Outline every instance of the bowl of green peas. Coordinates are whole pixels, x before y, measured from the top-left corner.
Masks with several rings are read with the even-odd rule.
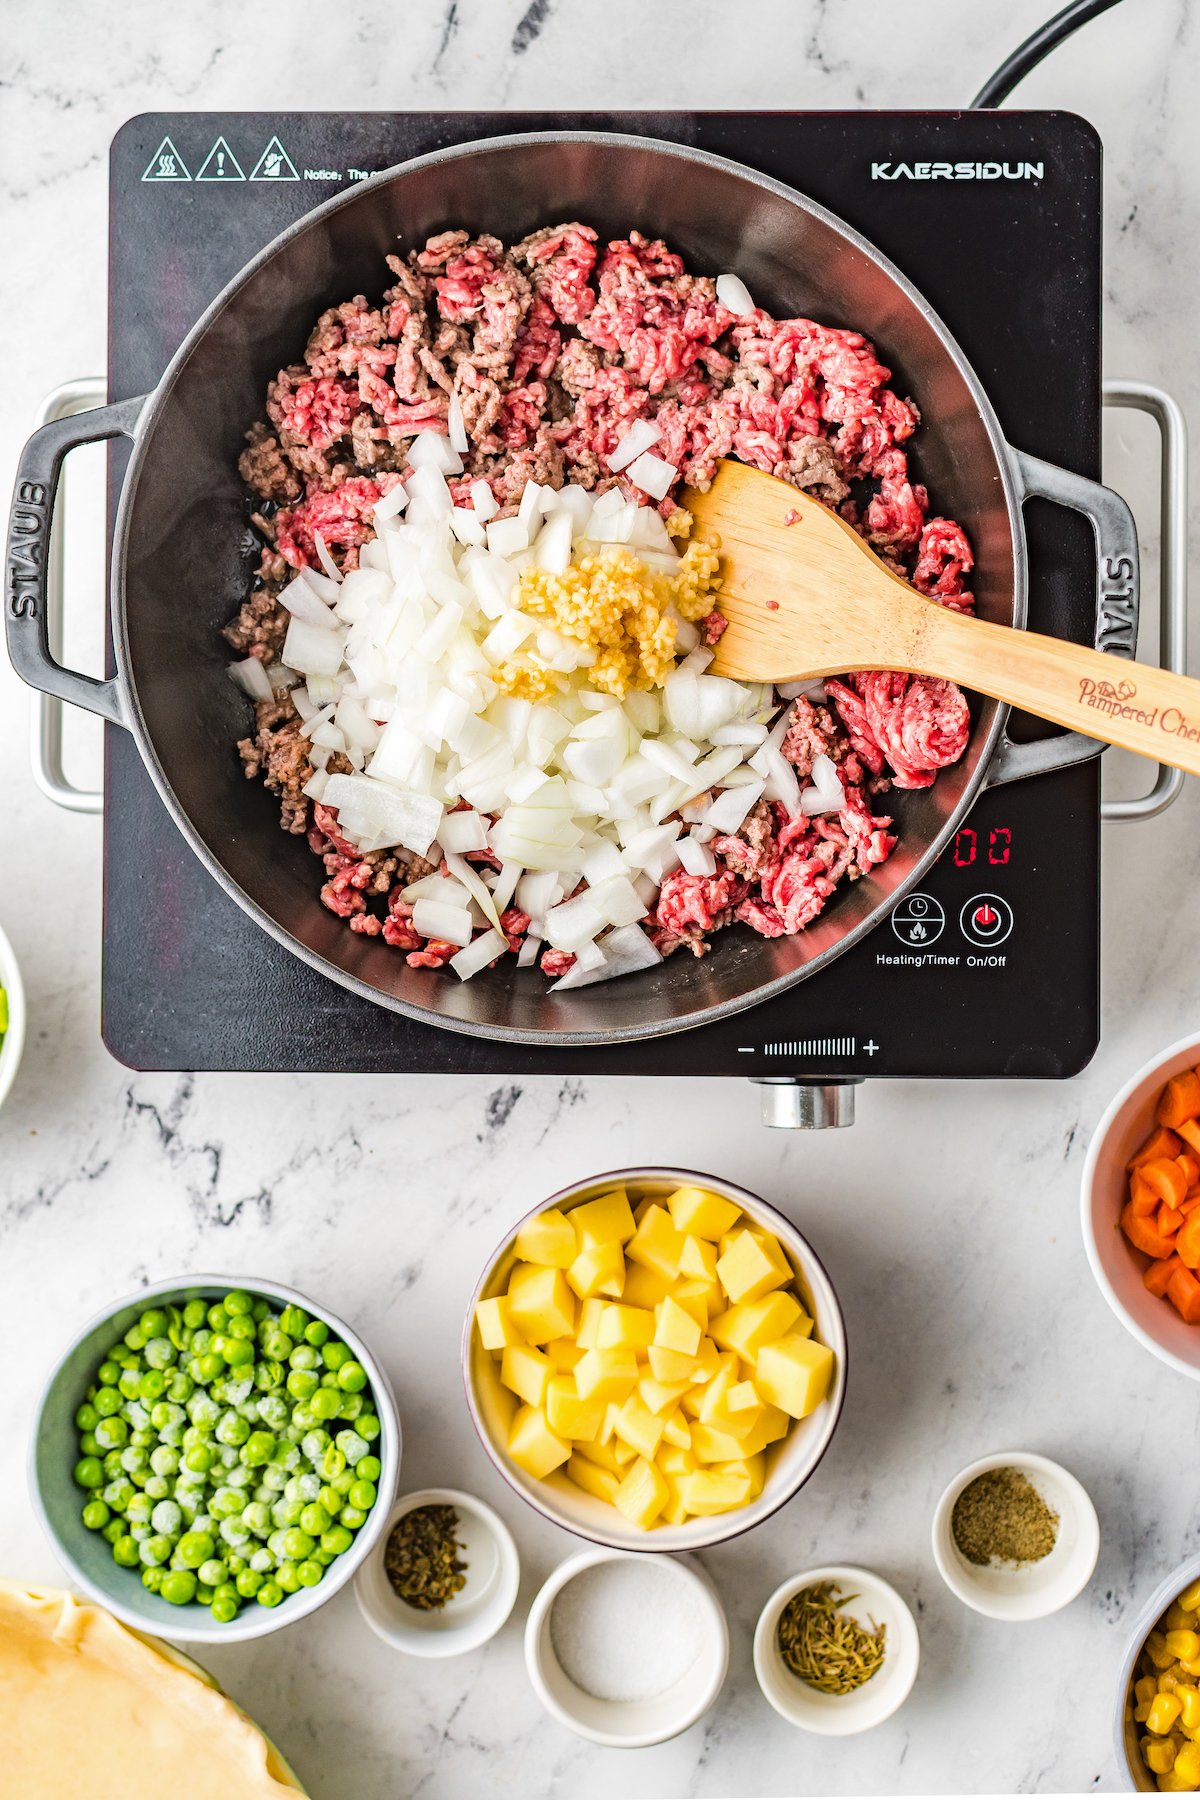
[[[49,1378],[38,1408],[30,1457],[30,1483],[36,1509],[59,1557],[83,1591],[131,1626],[187,1641],[238,1641],[264,1635],[313,1612],[352,1577],[379,1540],[398,1488],[402,1444],[399,1418],[388,1378],[365,1344],[346,1324],[302,1294],[255,1278],[201,1277],[153,1284],[92,1321],[75,1339]]]

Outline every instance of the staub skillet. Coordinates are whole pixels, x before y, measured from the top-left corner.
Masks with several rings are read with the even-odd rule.
[[[980,384],[937,316],[894,266],[834,216],[775,180],[697,150],[626,135],[556,132],[490,139],[428,155],[381,174],[317,209],[277,238],[234,279],[193,328],[153,393],[42,427],[24,448],[16,483],[8,546],[6,622],[11,659],[26,682],[129,729],[173,819],[211,874],[266,932],[335,981],[377,1003],[445,1028],[501,1039],[567,1045],[649,1037],[698,1026],[765,1000],[827,964],[878,924],[939,856],[983,786],[1087,757],[1098,746],[1074,735],[1017,748],[1004,738],[1005,706],[978,698],[967,753],[929,789],[890,796],[901,840],[885,865],[839,891],[819,920],[798,936],[768,941],[739,926],[721,933],[706,959],[678,956],[649,971],[575,992],[551,994],[537,970],[517,971],[508,959],[464,985],[442,972],[413,969],[379,941],[353,935],[318,903],[319,867],[303,841],[279,831],[277,803],[244,777],[232,745],[247,729],[249,704],[228,679],[221,628],[246,593],[251,559],[236,459],[270,377],[297,354],[319,312],[358,290],[376,297],[386,283],[384,253],[455,225],[513,242],[544,223],[580,217],[608,238],[638,229],[665,238],[695,272],[737,271],[769,311],[853,327],[874,340],[899,392],[915,395],[925,416],[915,457],[940,511],[962,522],[976,553],[973,585],[981,617],[1021,628],[1026,621],[1027,557],[1021,502],[1037,493],[1084,512],[1096,531],[1097,646],[1132,655],[1137,613],[1137,537],[1127,506],[1109,489],[1011,450]],[[111,586],[117,677],[104,683],[63,669],[50,658],[45,618],[45,550],[62,457],[73,445],[121,435],[134,439],[115,532]]]

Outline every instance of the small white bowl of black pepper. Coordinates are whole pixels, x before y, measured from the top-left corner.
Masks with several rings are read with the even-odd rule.
[[[967,1466],[948,1486],[935,1510],[931,1545],[940,1575],[954,1594],[975,1611],[996,1619],[1018,1622],[1044,1618],[1072,1602],[1092,1578],[1099,1552],[1099,1525],[1094,1506],[1080,1482],[1060,1465],[1037,1453],[1012,1451],[989,1456]]]
[[[395,1503],[379,1544],[360,1569],[353,1585],[361,1613],[374,1632],[390,1646],[413,1656],[439,1658],[463,1654],[484,1645],[505,1623],[516,1599],[520,1580],[519,1556],[512,1536],[498,1515],[483,1502],[459,1490],[427,1489],[408,1494]]]

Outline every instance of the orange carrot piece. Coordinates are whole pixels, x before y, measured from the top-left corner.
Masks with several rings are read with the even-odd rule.
[[[1130,1206],[1136,1216],[1149,1216],[1155,1213],[1161,1201],[1159,1193],[1144,1179],[1140,1170],[1135,1170],[1130,1177]]]
[[[1160,1127],[1153,1132],[1127,1164],[1127,1170],[1131,1172],[1145,1163],[1160,1157],[1172,1158],[1178,1154],[1182,1146],[1175,1133]],[[1200,1124],[1197,1124],[1198,1143],[1200,1143]]]
[[[1155,1118],[1159,1124],[1172,1128],[1200,1115],[1200,1079],[1194,1070],[1188,1069],[1169,1079],[1155,1110]]]
[[[1189,1269],[1181,1268],[1174,1272],[1168,1284],[1167,1296],[1185,1322],[1191,1325],[1200,1323],[1200,1283]]]
[[[1184,1139],[1191,1150],[1200,1153],[1200,1119],[1196,1120],[1189,1120],[1182,1122],[1179,1133],[1180,1137]],[[1173,1154],[1169,1149],[1163,1149],[1162,1154]],[[1165,1133],[1168,1137],[1173,1134]]]
[[[1175,1248],[1174,1238],[1165,1237],[1157,1230],[1155,1220],[1135,1214],[1130,1202],[1121,1215],[1120,1226],[1133,1245],[1156,1260],[1170,1256]]]
[[[1177,1254],[1152,1263],[1144,1272],[1143,1281],[1147,1290],[1159,1297],[1165,1297],[1169,1283],[1176,1270],[1183,1266]]]
[[[1157,1227],[1163,1236],[1172,1236],[1178,1232],[1184,1222],[1185,1215],[1179,1210],[1168,1206],[1164,1201],[1160,1205],[1156,1219]]]
[[[1160,1158],[1146,1164],[1138,1172],[1142,1178],[1170,1207],[1174,1207],[1187,1196],[1188,1181],[1178,1162],[1172,1159]]]
[[[1175,1249],[1182,1262],[1192,1270],[1200,1266],[1200,1209],[1188,1214],[1176,1237]]]
[[[1200,1161],[1193,1155],[1182,1151],[1175,1160],[1184,1172],[1190,1190],[1200,1179]]]
[[[1179,1211],[1186,1217],[1200,1205],[1200,1191],[1192,1191],[1186,1199],[1180,1204]]]

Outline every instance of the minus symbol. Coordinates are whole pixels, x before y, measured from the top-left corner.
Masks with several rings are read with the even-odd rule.
[[[754,1047],[739,1046],[739,1053],[754,1053]]]

